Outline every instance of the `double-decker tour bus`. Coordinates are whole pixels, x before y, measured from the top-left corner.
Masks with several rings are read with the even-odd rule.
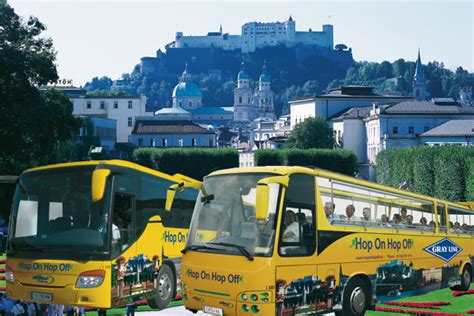
[[[188,184],[200,182],[178,174],[172,176],[129,162],[116,160],[58,164],[31,169],[22,173],[19,178],[11,212],[5,277],[7,286],[7,295],[12,298],[45,303],[106,308],[125,305],[134,301],[146,299],[152,308],[165,308],[176,295],[181,259],[181,251],[184,246],[198,190],[192,190],[176,193],[180,196],[171,213],[165,211],[166,192],[171,184],[184,182]]]
[[[463,290],[469,288],[474,260],[474,213],[468,204],[452,203],[327,171],[300,167],[257,167],[222,170],[212,173],[205,178],[197,200],[183,257],[181,277],[184,305],[191,311],[203,310],[216,315],[289,315],[332,311],[344,315],[362,315],[377,303],[419,294],[444,287]],[[166,207],[170,208],[176,185],[171,188]]]

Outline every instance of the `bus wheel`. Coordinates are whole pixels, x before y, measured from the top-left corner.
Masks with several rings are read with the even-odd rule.
[[[458,291],[465,291],[469,290],[472,279],[472,271],[470,266],[468,265],[466,265],[463,270],[461,278],[461,283],[462,284],[451,287],[451,290]]]
[[[175,292],[176,285],[176,281],[172,271],[168,265],[165,264],[161,266],[157,277],[158,279],[158,287],[155,294],[153,298],[152,298],[147,301],[149,306],[155,309],[162,309],[166,308],[172,299]]]
[[[370,304],[370,289],[365,280],[359,277],[353,277],[346,286],[343,293],[342,312],[343,315],[353,315],[355,316],[364,315]]]

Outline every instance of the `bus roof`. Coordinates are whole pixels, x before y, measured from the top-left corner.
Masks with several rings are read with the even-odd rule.
[[[179,175],[170,175],[132,162],[121,160],[91,160],[93,161],[88,161],[72,162],[56,164],[49,165],[28,169],[23,172],[24,173],[34,172],[39,171],[51,169],[63,168],[72,167],[91,166],[96,165],[113,165],[133,169],[167,179],[174,182],[182,182],[184,177]],[[191,178],[185,177],[191,181],[198,181]]]
[[[281,175],[287,175],[295,173],[301,173],[312,174],[316,176],[321,176],[343,181],[346,181],[355,184],[396,194],[403,195],[422,200],[435,200],[466,210],[474,211],[474,202],[451,202],[428,196],[399,189],[365,180],[322,169],[297,166],[266,166],[262,167],[233,168],[216,171],[207,176],[211,176],[240,173],[273,173]]]

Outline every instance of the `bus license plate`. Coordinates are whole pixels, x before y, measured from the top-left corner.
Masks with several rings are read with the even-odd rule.
[[[218,308],[216,308],[208,306],[203,306],[203,311],[206,313],[214,315],[218,315],[222,316],[223,314],[223,313],[222,309]]]
[[[35,292],[31,292],[31,296],[33,300],[50,301],[52,301],[53,297],[53,295],[49,293],[43,293]]]

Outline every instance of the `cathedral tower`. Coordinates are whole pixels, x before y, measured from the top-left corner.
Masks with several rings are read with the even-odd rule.
[[[418,51],[418,57],[416,63],[416,68],[413,80],[413,99],[418,100],[424,100],[425,98],[425,80],[423,66],[421,62],[420,53],[419,49]]]

